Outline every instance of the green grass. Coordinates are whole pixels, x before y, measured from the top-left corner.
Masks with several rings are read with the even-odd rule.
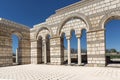
[[[106,56],[110,56],[110,59],[113,59],[118,58],[116,59],[120,58],[120,54],[113,55],[107,54],[106,55]]]
[[[110,59],[120,58],[120,55],[110,55]]]

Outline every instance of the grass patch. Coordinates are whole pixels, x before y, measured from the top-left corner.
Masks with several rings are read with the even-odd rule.
[[[117,58],[118,59],[119,58],[120,60],[120,55],[110,55],[110,59],[114,59]]]
[[[110,57],[110,59],[117,59],[115,58],[120,59],[120,54],[110,55],[111,54],[107,54],[105,55]]]

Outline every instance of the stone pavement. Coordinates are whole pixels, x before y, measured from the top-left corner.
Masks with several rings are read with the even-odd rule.
[[[102,67],[90,67],[74,66],[67,66],[51,65],[22,65],[18,66],[4,67],[0,67],[0,80],[120,80],[120,68],[116,68]]]

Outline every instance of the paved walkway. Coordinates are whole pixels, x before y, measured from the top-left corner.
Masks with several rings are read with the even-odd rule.
[[[47,65],[21,65],[23,66],[18,66],[4,67],[0,67],[0,80],[120,80],[120,68],[116,68],[102,67],[88,67],[72,66],[63,66]]]

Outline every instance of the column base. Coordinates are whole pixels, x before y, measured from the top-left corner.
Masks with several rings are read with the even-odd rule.
[[[82,63],[80,64],[75,64],[79,66],[84,66],[86,64]]]
[[[52,65],[62,65],[64,63],[53,62],[54,63],[49,63]]]
[[[72,66],[84,66],[85,64],[84,63],[78,64],[70,63],[72,64],[67,64],[65,65]]]
[[[95,64],[88,63],[90,64],[86,64],[85,66],[90,67],[105,67],[107,65],[103,64],[99,64],[93,63]]]

